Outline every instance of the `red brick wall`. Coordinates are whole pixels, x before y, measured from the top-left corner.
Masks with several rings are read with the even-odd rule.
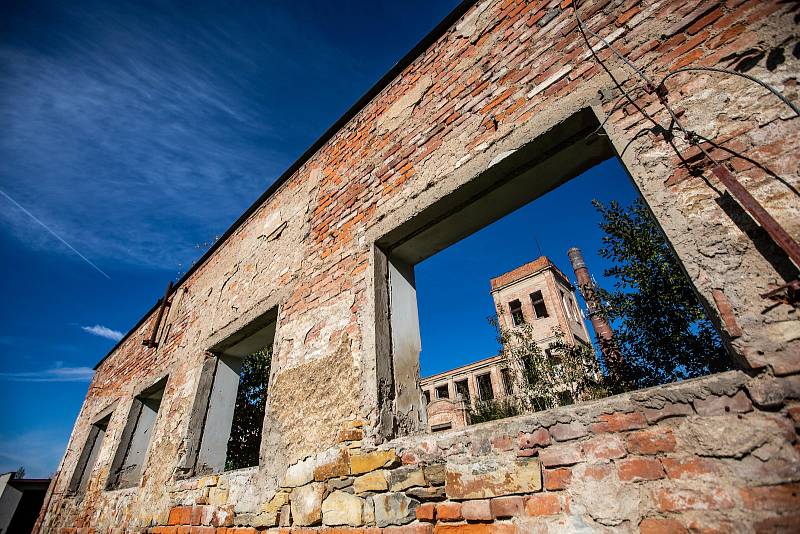
[[[336,436],[347,421],[365,421],[362,448],[368,451],[384,438],[378,428],[378,383],[372,243],[439,199],[469,183],[499,157],[548,132],[579,110],[591,107],[632,175],[742,365],[759,378],[714,377],[689,385],[680,398],[667,387],[577,408],[561,422],[561,411],[493,424],[453,436],[443,449],[438,439],[393,443],[404,461],[427,455],[454,466],[463,461],[543,461],[544,489],[495,503],[517,515],[490,525],[436,520],[437,532],[526,531],[588,528],[642,531],[775,531],[795,520],[798,453],[794,431],[800,351],[796,308],[759,297],[793,269],[724,192],[694,148],[678,137],[672,146],[620,94],[608,76],[588,55],[568,1],[496,1],[478,3],[340,130],[215,251],[178,289],[181,300],[168,315],[169,334],[155,350],[140,345],[149,334],[148,320],[103,362],[94,378],[51,493],[41,531],[57,532],[61,527],[111,532],[167,527],[175,506],[212,506],[246,522],[279,494],[286,469],[341,448]],[[752,71],[797,101],[797,28],[793,4],[756,0],[719,2],[598,0],[579,2],[583,20],[655,79],[684,65],[729,66],[752,59]],[[272,306],[279,306],[274,372],[260,469],[222,474],[213,486],[175,479],[185,462],[189,416],[205,351]],[[797,119],[779,100],[752,82],[717,74],[683,74],[668,80],[669,98],[688,127],[726,147],[711,153],[730,165],[744,184],[796,239],[800,232],[798,212]],[[140,487],[106,493],[103,486],[133,395],[166,374],[170,376]],[[63,495],[95,414],[117,402],[86,496],[81,499]],[[597,52],[639,105],[661,125],[669,124],[665,108],[607,48]],[[740,439],[741,448],[721,455],[702,432],[716,427],[721,440]],[[549,434],[557,443],[518,449],[519,432]],[[665,401],[677,415],[659,422],[648,420],[647,406]],[[635,513],[624,508],[622,522],[604,517],[633,500],[639,500]],[[720,294],[730,307],[729,322],[719,319]],[[571,455],[568,466],[547,465],[557,454]],[[430,530],[423,518],[403,528]],[[704,404],[704,399],[721,388],[726,395]],[[591,500],[621,495],[601,506]],[[555,511],[542,521],[527,515]],[[492,441],[513,446],[496,452]]]

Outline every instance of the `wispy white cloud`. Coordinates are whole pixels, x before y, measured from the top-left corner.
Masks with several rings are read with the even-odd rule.
[[[93,335],[109,339],[115,341],[119,341],[124,335],[122,332],[97,324],[93,326],[81,326],[81,329]]]
[[[32,371],[16,372],[0,372],[0,381],[33,382],[86,382],[90,381],[94,373],[93,369],[86,367],[67,367],[59,365],[60,362],[56,362],[56,366],[46,369]]]
[[[232,46],[226,29],[200,28],[197,35],[180,35],[170,26],[171,14],[120,13],[99,7],[87,18],[66,9],[62,15],[80,28],[60,36],[58,54],[39,46],[25,47],[9,43],[0,44],[0,64],[4,65],[0,85],[0,161],[0,184],[7,193],[36,216],[48,230],[33,225],[24,211],[0,208],[0,220],[28,247],[72,254],[66,246],[56,241],[51,234],[60,236],[107,272],[110,262],[174,269],[198,256],[196,245],[223,231],[290,161],[277,147],[283,134],[236,71],[251,60],[243,49]]]

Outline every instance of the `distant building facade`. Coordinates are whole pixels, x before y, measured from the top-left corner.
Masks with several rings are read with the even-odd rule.
[[[535,340],[545,351],[556,338],[555,331],[561,331],[567,343],[591,345],[591,339],[576,299],[575,289],[568,279],[549,258],[543,256],[490,280],[490,291],[494,301],[499,326],[504,329],[510,329],[527,323],[531,326]],[[496,355],[421,379],[420,383],[427,403],[428,427],[430,431],[442,431],[466,426],[469,422],[468,411],[476,402],[502,398],[512,394],[513,377],[502,355]]]

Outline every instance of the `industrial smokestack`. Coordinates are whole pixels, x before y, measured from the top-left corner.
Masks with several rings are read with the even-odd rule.
[[[592,326],[599,340],[600,347],[609,370],[617,374],[621,370],[622,358],[614,342],[612,329],[600,312],[601,304],[597,295],[595,285],[581,252],[579,248],[573,247],[568,250],[568,255],[578,282],[579,289],[587,305]]]

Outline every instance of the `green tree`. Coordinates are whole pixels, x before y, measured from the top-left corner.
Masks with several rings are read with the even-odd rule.
[[[258,465],[260,444],[268,390],[268,385],[272,355],[272,346],[260,350],[244,358],[242,363],[231,431],[227,446],[226,465],[226,470],[236,469]]]
[[[616,390],[646,387],[730,369],[730,361],[715,328],[711,323],[666,239],[643,201],[639,200],[626,208],[613,201],[607,206],[597,201],[592,202],[603,218],[600,227],[605,233],[599,255],[615,264],[604,272],[605,276],[615,279],[613,290],[598,289],[604,314],[614,329],[615,343],[624,361],[622,383],[615,386]]]

